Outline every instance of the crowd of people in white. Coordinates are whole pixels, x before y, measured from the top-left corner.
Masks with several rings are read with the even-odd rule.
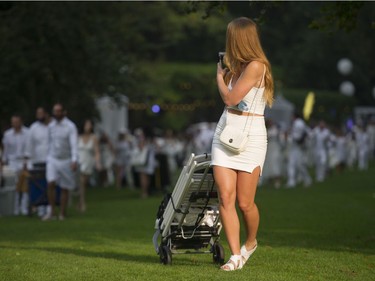
[[[14,114],[11,118],[11,128],[5,131],[3,135],[0,150],[1,159],[0,176],[5,168],[15,173],[16,192],[14,206],[14,215],[26,215],[30,213],[29,186],[29,179],[35,169],[45,169],[49,207],[38,206],[38,214],[44,220],[59,219],[64,220],[66,216],[66,209],[72,190],[79,196],[77,207],[83,213],[86,209],[85,191],[89,185],[95,185],[107,187],[113,185],[119,189],[125,185],[130,188],[140,187],[142,198],[148,197],[151,189],[156,186],[162,190],[167,189],[175,172],[183,162],[188,148],[190,153],[201,153],[209,151],[212,135],[207,135],[208,128],[199,128],[201,132],[194,142],[188,145],[185,137],[175,138],[171,130],[166,131],[163,136],[152,136],[139,127],[131,134],[127,129],[119,130],[117,140],[111,140],[103,130],[94,131],[94,123],[90,120],[86,120],[80,129],[66,116],[66,112],[62,104],[54,104],[52,116],[42,106],[36,109],[36,121],[26,128],[20,115]],[[56,187],[60,187],[60,202],[56,202]],[[56,203],[60,206],[60,213],[56,214]]]
[[[4,132],[2,140],[1,155],[1,164],[15,171],[17,188],[14,205],[14,215],[30,213],[30,207],[27,179],[33,169],[45,167],[49,207],[38,206],[38,214],[45,220],[58,219],[65,220],[70,191],[78,191],[78,209],[83,212],[86,210],[85,192],[89,185],[108,186],[114,185],[118,190],[124,186],[131,188],[139,187],[142,197],[146,198],[153,189],[167,190],[173,182],[175,174],[190,154],[210,153],[216,123],[201,123],[190,127],[184,134],[175,135],[171,129],[162,134],[150,134],[141,128],[135,129],[133,133],[125,129],[119,131],[117,140],[111,140],[103,131],[95,132],[92,120],[86,120],[79,131],[76,126],[66,115],[64,107],[60,104],[54,104],[52,117],[42,106],[36,110],[36,121],[28,128],[23,125],[22,119],[18,114],[11,117],[11,128]],[[323,182],[331,170],[352,169],[356,167],[361,170],[367,169],[369,161],[374,158],[375,146],[375,118],[370,118],[366,125],[357,124],[345,132],[341,129],[332,130],[322,121],[312,128],[306,125],[302,118],[295,116],[290,129],[283,132],[273,121],[267,120],[268,148],[260,185],[270,184],[277,188],[294,188],[300,183],[307,187],[314,182],[310,173],[314,169],[315,182]],[[60,213],[56,214],[56,185],[60,187]]]
[[[277,125],[270,121],[267,122],[268,140],[268,147],[264,169],[261,183],[270,182],[277,188],[284,186],[291,189],[300,183],[307,187],[311,185],[313,181],[311,174],[313,174],[317,183],[323,182],[330,173],[336,170],[340,172],[346,168],[351,169],[357,168],[360,170],[367,170],[370,160],[374,159],[375,155],[375,117],[369,118],[366,125],[361,120],[361,124],[356,124],[348,128],[340,128],[330,129],[323,119],[311,127],[306,124],[303,119],[295,115],[291,128],[287,131],[280,130]]]

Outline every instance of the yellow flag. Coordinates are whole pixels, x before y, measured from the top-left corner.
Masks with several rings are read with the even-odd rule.
[[[306,97],[305,100],[303,111],[303,115],[305,120],[308,121],[312,112],[313,112],[313,108],[315,101],[315,94],[313,92],[309,92]]]

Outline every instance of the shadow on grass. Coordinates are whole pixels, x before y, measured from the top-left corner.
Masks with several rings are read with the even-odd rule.
[[[147,255],[137,255],[126,253],[104,252],[89,251],[84,249],[77,249],[58,247],[20,247],[4,246],[0,246],[0,249],[23,250],[33,250],[42,251],[61,254],[73,255],[81,257],[111,259],[119,261],[138,263],[145,264],[158,264],[162,265],[160,262],[159,257],[155,252],[155,256]],[[174,260],[176,265],[180,266],[184,266],[201,265],[202,261],[197,262],[193,257],[193,254],[184,256],[178,254],[178,259]],[[207,257],[207,263],[213,260],[209,257]]]
[[[0,246],[0,249],[28,250],[46,251],[47,252],[63,254],[74,255],[82,257],[97,258],[112,259],[120,261],[129,261],[143,263],[159,263],[159,258],[155,253],[155,257],[150,256],[146,255],[134,255],[126,253],[104,252],[100,252],[90,251],[83,249],[77,249],[58,247],[20,247],[4,246]]]
[[[338,252],[359,253],[366,255],[375,255],[374,204],[373,176],[375,169],[372,170],[366,173],[354,172],[328,179],[326,183],[307,189],[297,188],[293,190],[276,190],[263,188],[257,193],[261,214],[261,226],[259,230],[259,243],[260,247],[301,249]],[[31,241],[45,241],[52,237],[57,240],[63,240],[70,239],[95,245],[104,241],[118,239],[122,241],[131,241],[131,245],[135,247],[134,242],[140,245],[147,245],[151,238],[155,214],[161,198],[154,197],[141,201],[135,198],[136,194],[126,190],[122,191],[95,189],[90,193],[90,211],[83,216],[73,212],[72,219],[64,222],[39,223],[25,218],[2,218],[0,225],[0,242],[16,244],[20,243],[21,247],[13,246],[13,249],[37,250],[91,258],[101,258],[140,263],[159,263],[159,258],[155,252],[137,255],[137,251],[122,252],[118,251],[93,251],[89,248],[49,247],[30,248],[21,246]],[[181,265],[193,265],[196,259],[189,255],[179,256],[172,262]]]

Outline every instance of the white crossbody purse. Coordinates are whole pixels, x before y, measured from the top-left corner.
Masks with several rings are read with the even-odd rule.
[[[246,117],[246,121],[243,131],[234,126],[228,123],[228,111],[227,113],[226,124],[223,130],[220,135],[219,139],[224,147],[234,153],[238,154],[246,149],[246,145],[249,139],[249,133],[245,133],[247,123],[250,115]],[[255,112],[256,104],[257,106],[257,101],[256,101],[250,125],[251,128],[252,123]],[[258,87],[257,90],[252,101],[250,108],[251,109],[259,89]],[[259,86],[261,86],[264,76],[263,76]]]

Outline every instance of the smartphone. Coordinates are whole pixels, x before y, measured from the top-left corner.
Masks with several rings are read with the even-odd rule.
[[[219,52],[218,54],[219,58],[219,62],[220,62],[222,68],[225,69],[226,67],[224,63],[224,60],[225,52]]]

